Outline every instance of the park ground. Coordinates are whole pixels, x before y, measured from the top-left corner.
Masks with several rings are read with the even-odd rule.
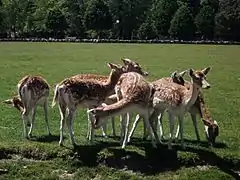
[[[154,150],[151,146],[150,141],[142,142],[142,122],[137,129],[132,142],[123,151],[119,145],[119,138],[102,138],[100,129],[96,132],[97,136],[92,144],[86,140],[87,126],[86,111],[79,110],[76,116],[74,124],[75,138],[78,145],[77,149],[72,148],[66,129],[64,143],[65,147],[58,147],[59,133],[59,114],[57,106],[53,108],[49,107],[49,116],[50,126],[53,136],[47,136],[42,108],[38,108],[35,127],[33,131],[34,137],[30,140],[24,140],[22,133],[22,121],[18,111],[0,102],[0,179],[84,179],[196,179],[237,179],[240,172],[240,123],[239,119],[240,93],[240,46],[204,45],[178,45],[156,44],[89,44],[59,43],[11,43],[5,42],[0,44],[0,80],[1,84],[0,101],[7,99],[16,93],[16,83],[25,75],[30,74],[41,75],[45,77],[53,89],[54,85],[69,76],[82,73],[92,73],[108,75],[110,71],[106,62],[121,63],[120,58],[124,57],[138,61],[149,74],[148,80],[151,81],[168,76],[175,70],[180,71],[190,68],[199,69],[209,66],[213,67],[208,75],[208,81],[213,87],[204,91],[205,100],[213,118],[218,121],[220,132],[217,138],[215,147],[211,148],[207,146],[204,134],[204,128],[202,123],[199,119],[198,124],[202,142],[197,143],[192,124],[188,114],[185,120],[184,136],[187,147],[183,152],[177,143],[172,151],[168,151],[166,143]],[[168,121],[166,115],[163,121],[167,133],[168,131]],[[52,89],[49,101],[50,105],[53,94]],[[111,135],[110,124],[107,133]]]

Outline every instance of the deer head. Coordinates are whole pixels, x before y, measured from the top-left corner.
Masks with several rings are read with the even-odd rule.
[[[142,70],[141,66],[136,62],[133,61],[129,59],[125,58],[126,59],[122,59],[123,62],[126,67],[126,71],[129,72],[135,72],[141,74],[143,76],[148,76],[148,72]]]
[[[187,71],[186,70],[179,73],[176,72],[178,71],[173,72],[171,75],[171,77],[174,83],[180,84],[183,85],[185,84],[185,79],[184,81],[183,77]]]
[[[24,107],[22,102],[20,98],[18,96],[14,96],[12,99],[8,99],[3,101],[3,103],[10,105],[11,105],[21,112],[23,112]]]
[[[103,105],[96,107],[98,108],[94,108],[87,111],[87,112],[89,115],[92,125],[92,127],[95,129],[99,129],[97,128],[101,127],[104,122],[104,119],[99,117],[102,115],[101,114],[105,112],[103,110],[105,106],[108,106],[104,103],[101,104]]]
[[[206,68],[200,71],[195,71],[192,69],[189,70],[189,74],[194,84],[198,85],[200,89],[201,88],[206,89],[210,88],[210,84],[207,82],[206,77],[207,73],[210,71],[210,67],[209,67],[207,68]]]
[[[207,126],[205,127],[205,131],[206,139],[207,139],[209,144],[212,146],[215,144],[216,137],[219,135],[219,128],[217,123],[218,122],[214,120],[213,124],[209,125],[211,126]]]

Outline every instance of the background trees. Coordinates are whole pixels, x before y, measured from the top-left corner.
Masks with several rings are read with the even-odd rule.
[[[28,37],[54,37],[75,36],[79,38],[109,38],[132,39],[160,39],[165,38],[188,39],[212,39],[235,40],[240,40],[240,0],[49,0],[0,0],[0,33],[1,37],[11,36]]]

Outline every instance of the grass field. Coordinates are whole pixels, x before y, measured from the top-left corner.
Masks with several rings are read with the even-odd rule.
[[[203,132],[204,128],[200,119],[198,123],[202,143],[197,144],[192,124],[188,115],[185,121],[184,136],[187,148],[184,152],[177,144],[172,151],[168,151],[166,143],[157,149],[152,149],[150,142],[141,141],[142,133],[142,124],[140,123],[134,136],[133,142],[127,146],[125,150],[120,149],[118,138],[106,138],[96,137],[92,144],[86,141],[87,124],[86,117],[86,111],[79,110],[74,122],[75,138],[79,147],[73,151],[66,129],[64,143],[66,147],[58,147],[59,133],[59,117],[58,108],[49,108],[49,115],[50,127],[54,136],[48,138],[43,117],[43,111],[40,107],[37,114],[35,127],[33,131],[34,138],[30,141],[23,138],[22,133],[22,121],[18,111],[0,102],[0,179],[55,179],[59,178],[70,179],[161,179],[236,179],[240,171],[240,123],[239,119],[240,113],[239,109],[240,103],[240,46],[186,45],[165,45],[108,44],[30,43],[0,43],[0,65],[1,73],[0,80],[1,84],[0,101],[11,97],[16,91],[16,84],[25,74],[35,74],[44,76],[52,86],[66,77],[81,73],[89,73],[108,74],[109,70],[105,63],[110,62],[121,63],[120,58],[125,57],[136,60],[149,72],[149,81],[168,76],[175,70],[184,70],[190,67],[196,69],[212,66],[212,69],[208,75],[208,80],[213,87],[204,91],[206,101],[210,109],[213,118],[217,120],[220,128],[220,132],[215,148],[207,148],[205,137]],[[168,131],[168,121],[165,116],[164,126]],[[53,94],[53,90],[49,100],[49,105]],[[100,135],[101,131],[95,133]],[[112,133],[109,128],[108,133]]]

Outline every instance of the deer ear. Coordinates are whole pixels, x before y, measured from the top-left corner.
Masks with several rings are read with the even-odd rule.
[[[193,69],[189,69],[189,74],[191,77],[195,75],[194,74]]]
[[[92,109],[87,110],[87,112],[88,114],[93,113],[95,113],[95,109],[94,108]]]
[[[171,74],[171,78],[173,78],[177,76],[177,71],[175,71]]]
[[[207,73],[208,75],[208,72],[212,69],[209,67],[205,68],[202,70],[202,73],[206,75]]]
[[[3,103],[11,105],[13,104],[13,99],[6,99],[8,100],[4,100]]]
[[[116,65],[112,63],[109,63],[107,64],[109,68],[113,69],[117,69],[118,68],[117,65]]]
[[[188,70],[186,70],[179,73],[179,74],[182,78],[184,76],[187,71]]]
[[[214,124],[217,125],[218,125],[217,121],[215,120],[214,119]]]
[[[124,64],[125,65],[129,65],[131,62],[131,60],[127,58],[122,58],[122,60]]]

